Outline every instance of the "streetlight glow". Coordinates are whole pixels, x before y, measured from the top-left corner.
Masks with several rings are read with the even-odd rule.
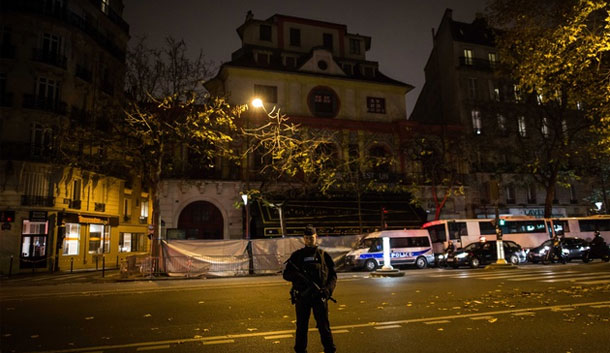
[[[255,108],[261,108],[263,107],[263,103],[261,99],[259,98],[254,98],[252,101],[252,106]]]
[[[246,205],[248,204],[248,195],[246,194],[242,194],[241,196],[245,206]]]

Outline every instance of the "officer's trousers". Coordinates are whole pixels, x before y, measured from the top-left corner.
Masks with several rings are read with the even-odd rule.
[[[328,306],[327,301],[323,301],[319,297],[315,298],[300,298],[295,302],[296,318],[296,336],[294,349],[296,353],[307,353],[307,337],[309,326],[309,319],[312,310],[317,326],[325,353],[334,353],[336,350],[333,340],[328,317]]]

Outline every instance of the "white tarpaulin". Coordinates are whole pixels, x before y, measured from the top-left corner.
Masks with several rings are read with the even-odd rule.
[[[224,276],[236,276],[249,274],[250,260],[247,248],[248,240],[174,240],[167,242],[163,241],[163,254],[166,274],[175,275],[201,275]],[[252,269],[255,274],[267,274],[281,272],[284,267],[284,263],[294,251],[304,246],[303,239],[299,237],[259,239],[251,240],[252,248]],[[336,236],[331,237],[318,237],[318,245],[330,254],[336,264],[340,264],[345,254],[351,250],[359,236]]]

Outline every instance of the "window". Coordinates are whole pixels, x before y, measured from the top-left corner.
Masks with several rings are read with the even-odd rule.
[[[327,87],[318,86],[311,90],[308,97],[308,103],[310,110],[315,116],[322,117],[334,117],[338,113],[339,107],[339,101],[337,96],[335,92],[331,89]]]
[[[501,132],[506,132],[506,118],[502,115],[498,114],[497,117],[498,130]]]
[[[53,107],[59,99],[59,95],[60,85],[59,81],[50,79],[43,77],[39,77],[37,83],[36,100],[39,105],[41,104],[45,107]]]
[[[364,66],[363,70],[364,72],[364,76],[367,77],[374,77],[374,73],[375,71],[373,67],[369,66]]]
[[[547,138],[549,137],[550,131],[548,118],[544,117],[542,121],[541,132],[544,137]]]
[[[143,252],[147,251],[146,240],[146,235],[143,233],[119,233],[119,252]]]
[[[482,131],[482,127],[481,114],[479,110],[475,109],[471,111],[473,130],[476,135],[481,135]]]
[[[30,153],[32,157],[37,157],[48,156],[51,152],[53,148],[52,142],[53,134],[52,129],[43,125],[35,122],[32,126],[31,142],[30,149],[31,147]]]
[[[475,99],[476,97],[477,99],[477,79],[475,78],[468,78],[468,92],[469,98]]]
[[[570,186],[570,202],[573,203],[577,203],[578,199],[577,198],[577,194],[575,186],[572,183]]]
[[[564,137],[568,138],[568,124],[566,120],[564,120],[566,119],[562,120],[562,130]]]
[[[259,64],[265,65],[269,65],[270,63],[270,54],[266,53],[256,53],[256,62]]]
[[[518,119],[518,130],[519,134],[521,137],[525,137],[527,136],[526,125],[525,117],[524,116],[520,116]]]
[[[108,14],[110,9],[110,0],[101,0],[101,11],[106,14]]]
[[[537,103],[538,105],[542,105],[543,103],[544,102],[542,93],[538,93],[537,95],[536,93],[536,97]]]
[[[514,185],[510,184],[505,187],[505,192],[506,200],[507,204],[514,204],[515,202],[515,190]]]
[[[532,183],[530,183],[529,185],[528,183],[527,193],[528,203],[533,204],[535,204],[537,201],[536,189],[536,185]]]
[[[513,85],[514,100],[517,102],[520,102],[522,99],[520,88],[516,85]]]
[[[131,215],[131,200],[127,198],[125,198],[123,204],[123,216],[125,221],[127,221],[130,219]]]
[[[332,51],[333,47],[333,38],[332,34],[328,33],[323,33],[323,46],[324,48]]]
[[[349,40],[350,50],[350,54],[360,54],[361,52],[361,42],[359,39],[355,39],[351,38]]]
[[[493,80],[489,80],[490,95],[490,99],[498,102],[501,100],[500,97],[500,90]]]
[[[48,33],[43,33],[42,40],[42,45],[41,47],[43,56],[53,57],[58,55],[61,52],[62,38],[59,36]]]
[[[264,102],[273,103],[277,103],[277,87],[275,86],[261,85],[254,85],[254,95],[259,98]]]
[[[271,26],[269,25],[260,25],[259,28],[259,39],[262,41],[271,41]]]
[[[370,113],[374,113],[385,114],[385,99],[383,98],[371,97],[367,97],[367,111]]]
[[[149,212],[149,204],[148,200],[143,200],[141,201],[140,216],[140,220],[146,221],[148,220]]]
[[[110,227],[100,224],[89,224],[89,254],[95,254],[110,253]]]
[[[300,29],[294,28],[290,28],[290,45],[299,47],[301,44],[301,36]]]
[[[73,181],[72,196],[72,200],[81,200],[81,181],[80,179],[76,179]]]
[[[473,53],[471,49],[464,49],[464,64],[467,65],[473,65]]]
[[[490,68],[494,69],[496,66],[496,53],[490,52],[489,54],[488,52],[488,57]]]
[[[63,244],[62,247],[64,256],[77,255],[79,254],[80,244],[80,235],[81,225],[77,223],[65,223],[65,236],[63,240]]]

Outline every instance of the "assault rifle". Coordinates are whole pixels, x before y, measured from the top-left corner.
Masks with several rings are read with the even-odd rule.
[[[307,283],[308,287],[306,290],[297,295],[304,296],[309,296],[314,289],[315,291],[314,295],[318,294],[323,294],[323,292],[319,285],[308,276],[295,264],[289,259],[286,263],[294,269],[296,274]],[[338,303],[329,293],[329,297],[321,296],[321,300],[324,301],[328,299],[335,303]],[[296,295],[291,289],[291,300],[293,304],[296,300]]]

